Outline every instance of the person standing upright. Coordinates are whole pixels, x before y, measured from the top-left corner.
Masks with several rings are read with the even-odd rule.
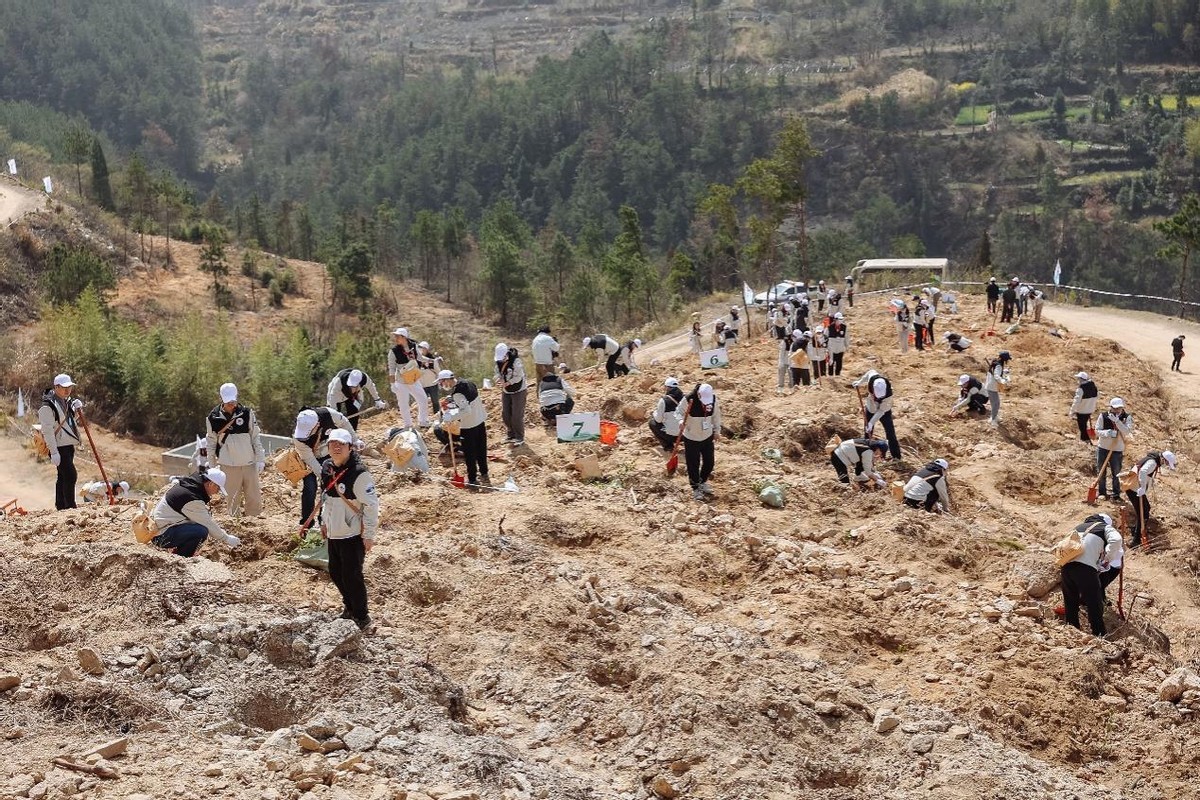
[[[915,346],[918,351],[923,351],[925,345],[928,327],[928,317],[929,309],[925,300],[918,295],[913,296],[914,305],[913,320],[914,340]]]
[[[328,542],[330,578],[338,589],[343,603],[341,618],[353,620],[361,630],[369,629],[371,622],[368,611],[368,597],[363,572],[365,556],[373,548],[379,520],[379,500],[373,478],[357,454],[353,452],[353,436],[340,428],[329,433],[329,457],[323,461],[320,482],[324,493],[320,515],[322,535]]]
[[[985,381],[985,387],[991,407],[991,412],[989,423],[994,426],[999,424],[1000,418],[1000,407],[1001,403],[1000,396],[1001,386],[1007,386],[1009,379],[1009,371],[1008,364],[1011,359],[1011,354],[1006,349],[998,354],[997,358],[989,362]]]
[[[1120,502],[1119,474],[1122,468],[1126,439],[1132,432],[1133,417],[1127,412],[1122,398],[1116,397],[1110,400],[1109,410],[1100,414],[1096,423],[1097,436],[1096,467],[1098,475],[1098,497],[1107,499],[1106,484],[1106,474],[1111,474],[1112,500]]]
[[[1033,312],[1033,323],[1040,323],[1045,301],[1045,293],[1038,289],[1032,289],[1029,299]]]
[[[1013,278],[1010,282],[1008,286],[1001,295],[1002,307],[1001,311],[1000,322],[1012,322],[1016,311],[1018,302],[1017,287],[1017,279]]]
[[[850,344],[843,312],[834,313],[827,332],[828,346],[831,359],[830,374],[837,376],[841,374],[843,366],[843,360]]]
[[[486,411],[476,385],[471,381],[458,379],[451,370],[443,370],[439,375],[439,384],[444,396],[442,400],[443,412],[443,422],[441,427],[435,430],[435,437],[444,444],[449,443],[449,435],[457,436],[461,443],[469,483],[476,492],[479,486],[490,486],[487,456]]]
[[[844,279],[846,286],[846,299],[849,307],[853,309],[854,303],[854,278],[848,274]]]
[[[823,326],[817,325],[813,330],[808,346],[808,353],[811,361],[814,376],[826,376],[829,370],[827,361],[829,352],[828,341]]]
[[[741,326],[740,311],[736,306],[730,306],[730,318],[726,327],[726,344],[736,343],[740,335]]]
[[[501,392],[502,406],[502,420],[506,430],[506,443],[511,443],[514,447],[524,445],[524,420],[527,401],[527,380],[523,363],[516,348],[511,348],[502,342],[496,345],[494,352],[495,367],[494,380]]]
[[[1182,358],[1184,355],[1184,345],[1185,335],[1181,334],[1171,341],[1172,355],[1171,371],[1182,371],[1180,366]]]
[[[677,379],[673,377],[668,377],[663,384],[665,391],[651,414],[651,419],[648,424],[651,431],[663,449],[669,452],[673,450],[674,445],[680,434],[680,417],[676,414],[676,410],[683,401],[684,396]]]
[[[1075,375],[1079,383],[1069,413],[1075,415],[1081,441],[1090,444],[1091,440],[1089,433],[1091,416],[1095,413],[1098,401],[1098,389],[1096,385],[1091,379],[1087,372],[1081,371]]]
[[[225,491],[227,495],[230,515],[236,517],[243,513],[240,507],[244,503],[244,516],[257,517],[262,513],[262,490],[259,476],[265,467],[265,453],[261,439],[261,431],[254,410],[239,403],[237,385],[225,382],[219,389],[220,402],[206,417],[206,436],[209,455],[209,467],[219,467],[226,476]]]
[[[792,341],[788,358],[788,363],[790,371],[791,387],[804,386],[809,386],[811,382],[811,358],[808,351],[809,340],[804,331],[794,330],[791,335]]]
[[[77,508],[75,493],[78,476],[74,462],[76,449],[81,443],[78,425],[82,412],[83,401],[72,397],[75,384],[68,374],[59,374],[54,378],[52,387],[45,391],[38,412],[38,418],[42,434],[48,449],[51,462],[56,467],[55,506],[57,510]]]
[[[427,427],[431,424],[429,398],[421,384],[421,371],[417,352],[406,328],[400,327],[392,331],[393,343],[387,354],[387,368],[390,387],[395,395],[404,428],[411,429],[413,425],[411,406],[414,402],[418,409],[418,424],[422,427]]]
[[[694,500],[705,500],[715,493],[708,481],[713,471],[715,455],[714,440],[721,427],[721,412],[712,386],[704,382],[685,398],[686,413],[681,416],[681,428],[688,476]]]
[[[554,374],[560,350],[559,343],[552,335],[550,326],[544,325],[539,328],[531,344],[531,350],[535,366],[536,376],[538,380],[549,374]]]
[[[1001,294],[1001,291],[994,277],[990,277],[986,286],[987,308],[987,312],[995,315],[997,308],[997,304]]]
[[[898,343],[901,353],[907,353],[909,345],[909,338],[912,327],[912,316],[907,306],[903,300],[899,298],[895,298],[891,302],[895,316],[895,325],[898,338]]]
[[[328,455],[327,443],[330,433],[339,428],[354,437],[355,432],[349,420],[333,407],[303,408],[296,417],[293,435],[293,445],[300,457],[309,469],[302,482],[300,525],[301,538],[315,522],[314,515],[318,493],[318,477],[321,472],[321,460]]]
[[[1138,462],[1136,469],[1138,484],[1135,488],[1126,490],[1126,495],[1134,508],[1130,530],[1130,540],[1133,545],[1138,545],[1138,539],[1144,535],[1144,526],[1151,518],[1151,508],[1149,500],[1149,492],[1153,487],[1160,468],[1164,466],[1174,471],[1176,465],[1176,457],[1172,451],[1151,451]]]
[[[439,412],[440,391],[438,385],[437,376],[443,367],[443,358],[432,350],[428,342],[423,341],[417,344],[417,361],[420,371],[420,384],[428,399],[431,413],[435,414]]]
[[[852,385],[857,389],[862,386],[865,390],[863,399],[864,411],[865,435],[869,437],[873,432],[875,424],[879,422],[883,426],[891,457],[898,460],[902,458],[902,452],[895,432],[893,416],[893,388],[889,380],[877,370],[871,369]]]
[[[374,383],[364,371],[356,368],[347,368],[338,372],[331,380],[327,388],[326,405],[335,407],[350,419],[352,425],[357,431],[360,415],[366,406],[366,399],[363,393],[364,387],[375,399],[375,409],[383,410],[387,404],[382,400]]]

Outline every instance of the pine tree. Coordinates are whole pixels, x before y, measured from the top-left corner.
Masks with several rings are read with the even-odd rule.
[[[95,201],[106,210],[114,210],[115,206],[106,159],[99,138],[93,137],[91,145],[92,188]]]
[[[210,228],[205,235],[205,243],[201,251],[199,268],[213,277],[211,287],[213,291],[215,304],[219,308],[227,308],[231,306],[232,296],[230,291],[222,279],[229,274],[229,266],[225,259],[224,236],[218,228]]]

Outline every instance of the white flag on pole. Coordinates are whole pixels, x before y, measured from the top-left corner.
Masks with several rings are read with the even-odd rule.
[[[18,392],[17,407],[16,414],[17,418],[24,418],[25,414],[25,404],[22,390],[19,387]]]
[[[7,162],[8,170],[11,175],[17,175],[17,165],[15,159],[9,159]]]
[[[52,180],[50,176],[43,177],[43,182],[45,193],[50,194],[53,192],[53,185]]]
[[[748,283],[744,282],[743,293],[743,297],[744,305],[747,307],[754,304],[754,294],[753,290]]]
[[[1059,259],[1056,259],[1056,263],[1054,272],[1053,281],[1056,286],[1060,285],[1061,271],[1061,264]]]

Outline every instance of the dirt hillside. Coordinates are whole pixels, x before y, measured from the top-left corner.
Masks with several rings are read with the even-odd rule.
[[[299,492],[269,470],[266,517],[227,522],[244,544],[235,550],[207,543],[200,558],[185,560],[133,543],[130,506],[35,513],[0,524],[0,602],[0,797],[507,798],[680,798],[778,800],[797,798],[1165,798],[1191,795],[1200,743],[1194,715],[1200,704],[1197,532],[1194,430],[1180,429],[1186,405],[1154,364],[1104,338],[1050,336],[1051,323],[989,337],[981,302],[969,298],[959,318],[938,320],[976,340],[968,354],[896,352],[883,297],[863,298],[849,315],[852,346],[844,375],[786,396],[775,395],[775,344],[757,337],[733,350],[730,369],[703,373],[671,345],[641,374],[608,381],[594,371],[574,377],[580,406],[623,424],[616,446],[559,444],[530,417],[525,452],[500,447],[498,399],[488,393],[493,484],[513,476],[521,492],[475,494],[448,486],[446,466],[422,480],[373,465],[383,502],[382,531],[365,567],[377,631],[365,636],[336,616],[340,602],[327,577],[279,556],[293,545]],[[1066,414],[1080,368],[1095,375],[1104,397],[1125,396],[1137,422],[1132,452],[1170,446],[1181,454],[1179,470],[1158,482],[1150,549],[1128,556],[1122,597],[1132,619],[1100,641],[1057,622],[1056,572],[1045,549],[1091,510],[1083,501],[1093,462]],[[870,366],[884,371],[896,384],[897,427],[906,458],[883,469],[894,480],[938,456],[950,460],[954,515],[930,515],[904,508],[884,493],[860,494],[837,483],[823,447],[830,436],[859,434],[858,404],[849,382]],[[643,421],[666,374],[713,383],[725,413],[711,503],[694,502],[682,473],[669,480]],[[1013,352],[1013,380],[999,428],[948,414],[960,372],[983,373],[983,360],[1002,347]],[[125,752],[98,760],[115,779],[55,767],[50,760],[123,737]],[[569,466],[585,452],[599,456],[604,479],[584,484]],[[769,478],[787,489],[785,509],[764,508],[754,486]],[[395,420],[391,411],[362,425],[373,444]]]

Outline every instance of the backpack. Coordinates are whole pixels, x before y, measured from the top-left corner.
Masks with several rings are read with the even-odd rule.
[[[50,449],[43,434],[41,424],[34,424],[31,429],[31,443],[36,453],[39,457],[46,458],[50,457]]]
[[[1084,551],[1084,537],[1091,534],[1103,537],[1103,532],[1106,526],[1102,520],[1092,523],[1086,530],[1080,531],[1077,527],[1057,542],[1052,549],[1057,567],[1062,567],[1078,558]]]

